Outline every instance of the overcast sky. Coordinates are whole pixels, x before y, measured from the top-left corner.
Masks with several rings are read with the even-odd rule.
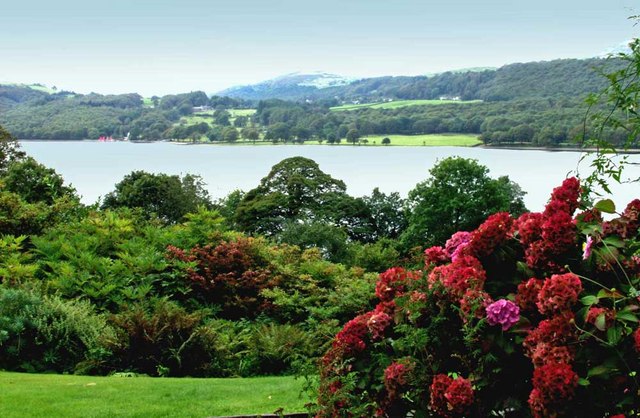
[[[291,72],[322,71],[357,77],[384,75],[415,75],[471,67],[500,66],[506,63],[595,56],[636,36],[639,29],[626,17],[640,13],[640,2],[629,0],[250,0],[2,0],[0,11],[0,82],[40,83],[80,92],[118,93],[137,92],[146,96],[201,90],[212,93],[233,85],[253,83]]]

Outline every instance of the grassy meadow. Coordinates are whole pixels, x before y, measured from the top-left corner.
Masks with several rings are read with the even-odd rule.
[[[292,377],[229,378],[221,379],[126,377],[104,377],[16,373],[0,372],[0,385],[3,389],[0,398],[0,416],[5,418],[18,417],[193,417],[204,417],[246,414],[273,413],[281,407],[285,413],[304,412],[304,405],[311,400],[301,396],[303,381]]]
[[[464,101],[456,100],[398,100],[394,101],[381,103],[372,103],[356,104],[337,106],[329,109],[333,111],[348,111],[366,108],[379,109],[392,109],[413,106],[438,105],[451,104],[458,104],[481,103],[481,100]]]
[[[390,146],[474,146],[482,144],[482,141],[478,139],[478,135],[472,134],[436,134],[414,135],[397,135],[392,134],[388,135],[371,135],[361,138],[361,142],[366,138],[369,145],[381,145],[383,138],[388,137],[391,141]]]

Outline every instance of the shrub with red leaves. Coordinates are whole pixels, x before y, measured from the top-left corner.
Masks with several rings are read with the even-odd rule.
[[[258,246],[253,238],[241,238],[228,242],[224,241],[215,246],[196,247],[185,251],[172,246],[167,247],[167,258],[189,263],[195,262],[195,267],[185,270],[185,278],[193,290],[195,295],[201,302],[221,306],[221,316],[233,319],[244,317],[253,317],[270,308],[270,304],[259,294],[264,289],[276,287],[280,281],[280,277],[272,273],[269,263],[260,256]]]

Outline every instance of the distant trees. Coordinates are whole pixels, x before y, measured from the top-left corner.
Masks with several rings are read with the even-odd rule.
[[[107,194],[102,205],[103,209],[124,207],[133,208],[140,208],[147,217],[155,216],[168,223],[175,223],[181,220],[188,213],[196,212],[199,206],[211,207],[211,202],[201,177],[188,174],[182,177],[176,175],[154,174],[143,171],[133,171],[116,184],[114,191]]]
[[[388,137],[384,137],[381,142],[384,145],[389,145],[391,142],[390,138]]]
[[[360,135],[360,133],[358,129],[352,128],[347,132],[346,137],[347,141],[353,144],[354,144],[359,141]]]

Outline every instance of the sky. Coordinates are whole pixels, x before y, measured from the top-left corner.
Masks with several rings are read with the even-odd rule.
[[[0,82],[39,83],[81,93],[138,93],[147,96],[202,90],[210,94],[235,85],[251,84],[288,73],[320,71],[355,77],[426,74],[472,67],[498,67],[509,63],[597,56],[637,36],[640,28],[627,18],[640,13],[640,2],[636,0],[227,0],[18,0],[1,0],[0,15]]]

